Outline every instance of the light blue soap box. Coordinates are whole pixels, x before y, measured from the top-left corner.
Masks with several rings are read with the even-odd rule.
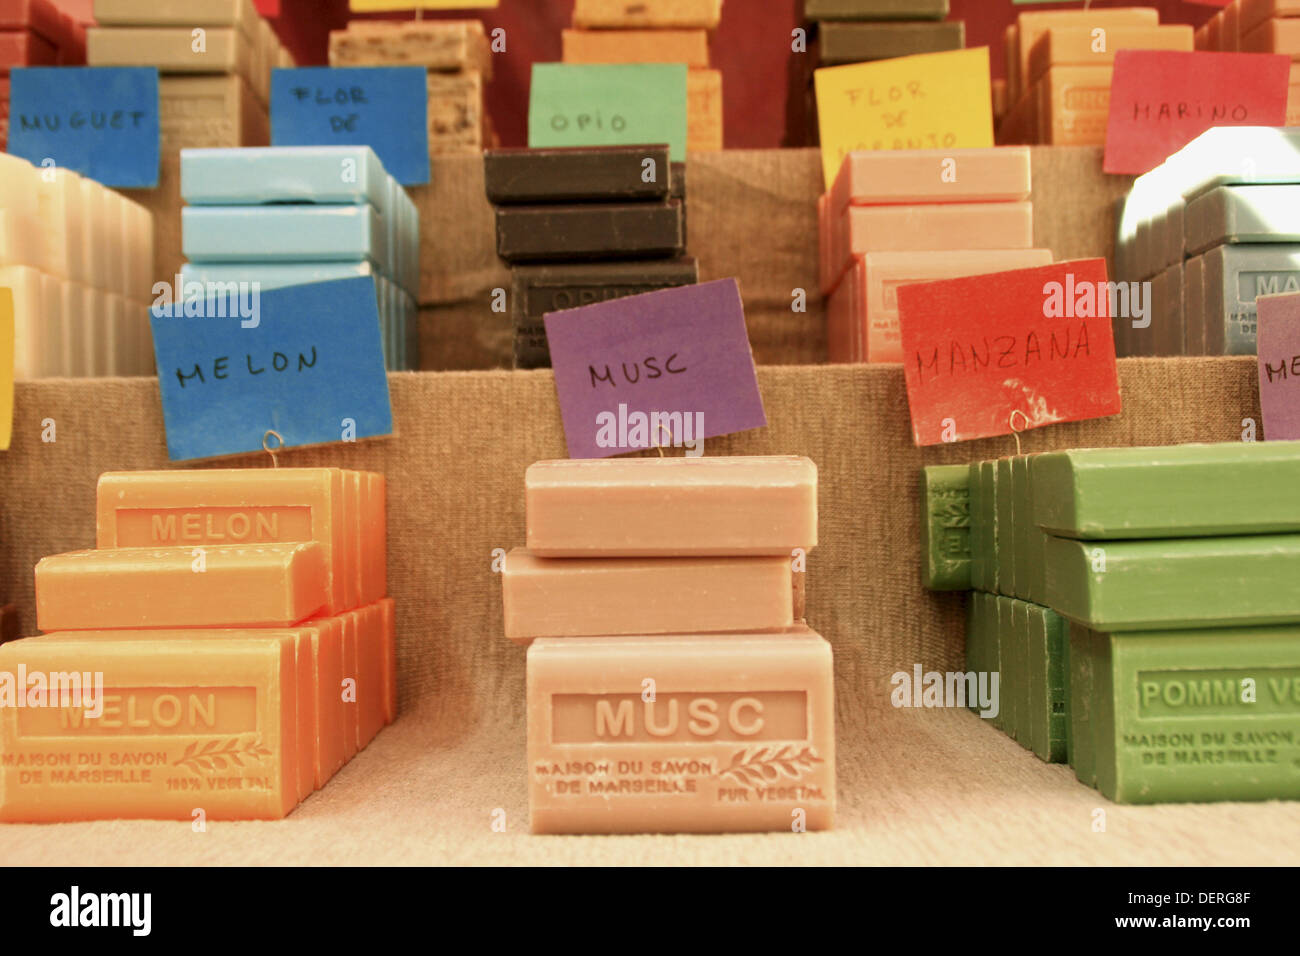
[[[283,203],[354,204],[370,203],[383,215],[389,211],[389,177],[375,153],[367,146],[305,146],[216,149],[185,149],[181,151],[181,196],[192,205],[253,205]]]
[[[385,228],[377,210],[367,205],[187,206],[182,208],[182,242],[184,254],[192,262],[320,262],[370,260],[384,273],[390,270]]]

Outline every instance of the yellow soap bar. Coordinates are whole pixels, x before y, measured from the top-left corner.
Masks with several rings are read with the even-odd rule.
[[[192,820],[197,809],[209,820],[278,819],[289,813],[299,800],[300,720],[296,633],[292,630],[177,630],[165,631],[107,631],[65,632],[24,639],[0,646],[0,674],[24,677],[23,706],[4,698],[5,685],[0,681],[0,820],[26,822],[135,818]],[[35,707],[34,675],[61,675],[69,695]]]
[[[38,628],[43,631],[126,628],[188,627],[249,627],[297,624],[322,610],[327,600],[325,567],[320,545],[309,542],[245,546],[230,545],[160,548],[110,548],[73,552],[43,558],[34,569]]]

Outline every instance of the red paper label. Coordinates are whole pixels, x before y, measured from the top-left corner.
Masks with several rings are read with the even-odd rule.
[[[1218,126],[1282,126],[1285,122],[1291,58],[1278,54],[1120,50],[1115,53],[1103,171],[1113,174],[1142,174],[1158,166],[1166,158],[1206,130]]]
[[[1123,312],[1132,283],[1108,284],[1104,259],[1089,259],[985,275],[902,286],[897,290],[907,390],[916,445],[927,445],[1001,435],[1049,424],[1113,415],[1121,410],[1110,315],[1112,287]]]

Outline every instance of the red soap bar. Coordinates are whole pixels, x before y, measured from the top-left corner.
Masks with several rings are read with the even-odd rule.
[[[0,31],[0,69],[6,72],[13,67],[56,65],[57,49],[52,43],[33,32],[26,30],[18,31]]]
[[[49,0],[0,0],[0,30],[31,30],[54,42],[58,42],[62,36],[66,16]]]

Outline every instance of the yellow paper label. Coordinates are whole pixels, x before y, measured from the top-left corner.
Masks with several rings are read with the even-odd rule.
[[[994,146],[988,47],[903,57],[815,70],[815,81],[825,185],[829,190],[848,152],[871,150],[979,148]]]
[[[384,12],[406,10],[427,9],[446,10],[496,8],[499,4],[499,0],[349,0],[349,6],[352,12]]]
[[[15,340],[13,294],[10,288],[0,288],[0,450],[6,450],[10,447],[12,432],[14,389]]]

